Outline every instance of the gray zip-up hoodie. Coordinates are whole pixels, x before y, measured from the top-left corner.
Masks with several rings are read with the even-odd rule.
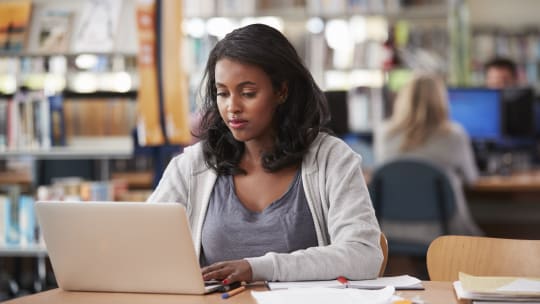
[[[252,268],[253,280],[284,281],[313,280],[330,280],[342,275],[353,280],[368,279],[377,277],[383,258],[379,242],[380,231],[361,169],[361,156],[352,151],[342,140],[321,132],[311,145],[302,162],[301,170],[303,186],[315,226],[319,246],[284,254],[269,252],[263,256],[246,258]],[[182,154],[172,159],[154,193],[149,197],[148,202],[179,202],[186,206],[193,240],[196,252],[199,257],[201,245],[201,231],[208,204],[217,176],[215,172],[207,167],[204,161],[201,143],[186,148]]]

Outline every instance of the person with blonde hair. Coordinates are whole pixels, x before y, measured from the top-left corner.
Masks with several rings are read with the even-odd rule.
[[[451,219],[449,227],[451,234],[478,235],[483,234],[472,218],[468,209],[463,192],[462,185],[474,182],[478,174],[469,138],[462,126],[450,120],[447,98],[446,88],[442,80],[434,75],[422,74],[414,77],[398,94],[396,98],[392,115],[388,121],[384,122],[375,135],[375,156],[378,164],[404,157],[413,157],[428,161],[442,168],[450,178],[456,199],[456,212]],[[440,233],[438,224],[430,222],[412,224],[385,220],[381,224],[384,232],[391,238],[428,243]]]

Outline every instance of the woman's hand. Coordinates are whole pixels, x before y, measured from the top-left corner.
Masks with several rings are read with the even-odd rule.
[[[211,280],[218,280],[223,281],[224,284],[229,284],[238,281],[252,281],[252,270],[250,264],[245,260],[233,260],[231,261],[219,262],[203,268],[202,271],[204,281]]]

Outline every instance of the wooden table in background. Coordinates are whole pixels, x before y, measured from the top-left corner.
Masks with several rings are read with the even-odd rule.
[[[476,192],[536,192],[540,193],[540,171],[528,171],[530,172],[517,173],[506,176],[499,176],[495,175],[491,176],[481,176],[474,184],[470,186],[469,191]]]

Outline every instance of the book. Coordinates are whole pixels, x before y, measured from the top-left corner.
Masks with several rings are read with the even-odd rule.
[[[95,0],[91,1],[86,1],[82,10],[79,22],[73,36],[74,52],[108,52],[113,51],[119,20],[122,4],[122,0]]]
[[[336,279],[337,280],[315,281],[280,282],[268,282],[268,288],[271,290],[275,290],[297,288],[314,288],[318,287],[333,288],[344,288],[367,289],[379,289],[388,286],[392,286],[397,290],[420,290],[424,289],[421,281],[417,278],[407,275],[403,275],[399,276],[383,277],[371,280],[349,281],[345,284]]]
[[[34,208],[34,197],[27,195],[21,195],[19,201],[18,219],[19,223],[20,243],[22,245],[34,244],[36,241],[36,218]]]
[[[6,213],[8,209],[7,205],[9,201],[7,196],[3,194],[0,194],[0,245],[4,245],[6,243],[5,240],[5,234],[7,226],[5,221],[6,217]]]
[[[70,38],[74,13],[73,11],[61,9],[51,9],[53,8],[45,10],[36,20],[37,26],[36,48],[38,52],[59,53],[67,52],[69,48]]]
[[[138,92],[138,101],[137,137],[138,143],[142,146],[155,146],[165,144],[165,136],[164,131],[161,126],[160,107],[159,100],[160,96],[158,78],[159,69],[157,61],[159,51],[157,47],[158,33],[156,27],[157,22],[156,17],[157,9],[155,1],[145,1],[139,0],[137,3],[137,25],[139,42],[139,51],[137,65],[139,73],[140,84]]]
[[[25,47],[26,35],[30,18],[31,8],[31,1],[28,0],[24,1],[14,1],[0,2],[0,51],[15,52],[19,52],[23,51]]]
[[[540,302],[540,278],[503,277],[474,276],[459,272],[459,280],[453,283],[458,299],[485,301],[499,301],[520,302],[533,301]]]
[[[3,237],[5,243],[9,245],[14,244],[18,244],[20,240],[19,219],[18,215],[20,191],[18,187],[14,186],[8,188],[7,193],[7,197],[4,204],[4,233]]]
[[[50,129],[49,127],[51,137],[50,141],[52,146],[65,146],[66,142],[65,125],[65,119],[63,107],[63,96],[60,94],[48,96],[49,106],[49,111],[50,119],[49,117]]]
[[[8,101],[9,100],[0,98],[0,151],[5,150],[7,147],[7,140],[8,136],[7,132],[8,128],[7,123],[8,123],[7,119],[8,111]]]

